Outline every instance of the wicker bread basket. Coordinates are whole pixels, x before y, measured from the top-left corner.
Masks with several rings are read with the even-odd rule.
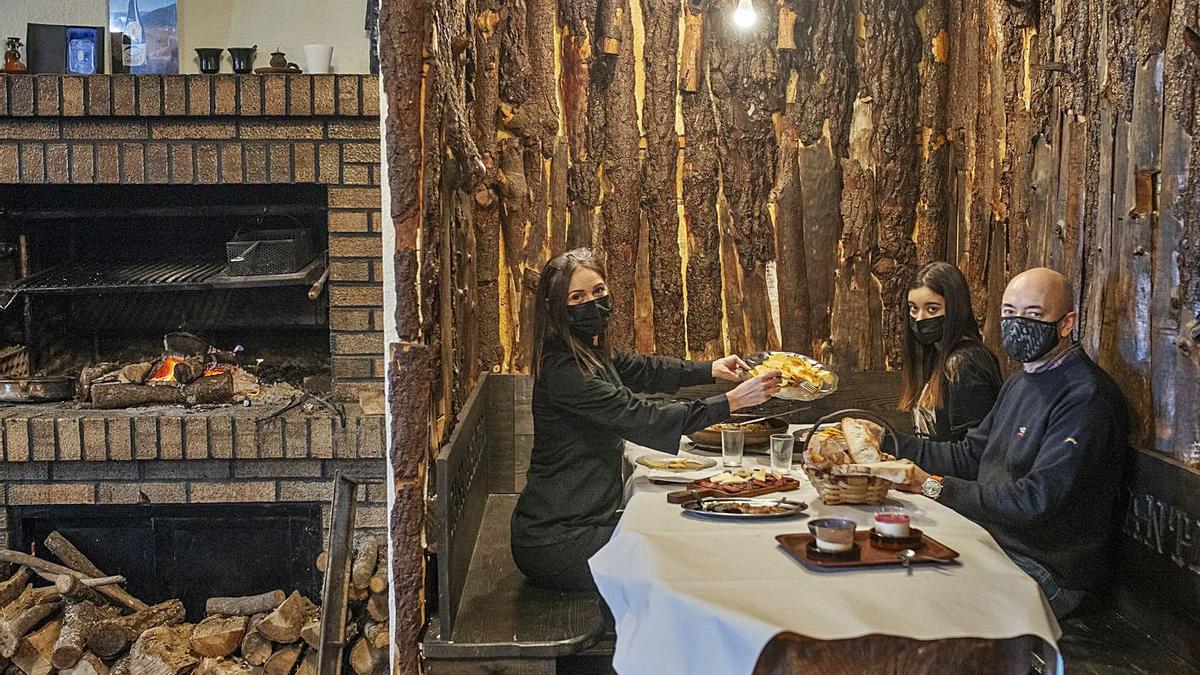
[[[848,476],[833,475],[831,472],[817,469],[802,460],[802,466],[811,483],[817,491],[823,503],[827,505],[852,504],[878,505],[884,502],[890,489],[895,486],[892,482],[879,477],[858,475]],[[869,420],[880,424],[892,439],[894,448],[898,445],[894,430],[888,422],[872,412],[859,409],[847,409],[832,413],[821,418],[810,428],[802,444],[803,451],[807,451],[810,442],[821,425],[847,416]]]

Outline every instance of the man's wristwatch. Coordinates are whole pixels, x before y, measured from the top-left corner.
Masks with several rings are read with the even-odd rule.
[[[938,476],[931,476],[923,483],[922,490],[922,494],[927,497],[936,501],[940,496],[943,489],[942,479]]]

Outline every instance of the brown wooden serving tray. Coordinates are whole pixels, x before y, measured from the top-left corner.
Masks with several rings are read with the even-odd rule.
[[[895,550],[884,550],[871,545],[870,530],[858,530],[855,534],[855,541],[859,546],[861,554],[858,560],[843,560],[819,559],[810,555],[807,551],[807,545],[813,541],[813,534],[807,533],[782,534],[775,536],[781,547],[805,566],[812,569],[835,569],[890,566],[903,566]],[[957,552],[925,534],[922,547],[916,548],[917,556],[911,563],[911,565],[956,563],[959,556]]]
[[[789,476],[784,476],[777,484],[735,492],[729,492],[708,488],[698,488],[696,480],[688,484],[689,489],[671,492],[667,494],[668,503],[679,504],[695,500],[697,494],[703,497],[755,497],[776,492],[783,492],[795,490],[799,487],[799,481]]]

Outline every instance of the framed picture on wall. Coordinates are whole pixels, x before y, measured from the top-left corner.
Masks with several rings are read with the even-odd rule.
[[[97,68],[103,69],[103,65],[99,60],[98,46],[103,46],[103,29],[68,27],[67,32],[67,53],[66,68],[67,72],[74,74],[88,75],[97,73]]]
[[[177,25],[177,0],[109,0],[109,26],[113,72],[118,73],[149,74],[179,74],[179,51]]]

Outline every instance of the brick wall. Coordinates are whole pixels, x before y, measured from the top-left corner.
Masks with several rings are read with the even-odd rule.
[[[210,459],[197,461],[172,461],[164,460],[109,462],[38,461],[0,464],[0,498],[4,507],[23,505],[158,504],[322,502],[323,541],[327,541],[334,476],[340,471],[371,478],[384,478],[383,461],[369,459],[271,460]],[[355,522],[356,529],[384,533],[386,525],[386,485],[379,483],[360,487]],[[9,541],[8,523],[0,520],[0,548],[7,548]]]
[[[303,183],[328,185],[330,276],[329,286],[332,369],[338,394],[345,399],[382,392],[383,348],[380,168],[378,79],[370,75],[249,75],[112,76],[2,75],[0,79],[0,183],[59,184],[234,184]]]

